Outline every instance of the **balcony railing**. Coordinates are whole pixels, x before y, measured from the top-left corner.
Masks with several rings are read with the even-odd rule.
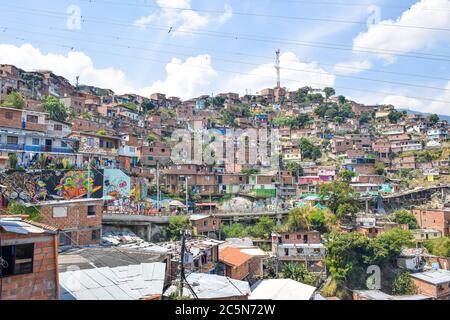
[[[0,144],[0,149],[7,150],[17,151],[38,152],[59,153],[73,153],[73,150],[70,148],[54,148],[50,146],[37,146],[18,144]]]
[[[15,144],[0,144],[0,149],[8,150],[12,150],[17,151],[25,149],[23,145]]]

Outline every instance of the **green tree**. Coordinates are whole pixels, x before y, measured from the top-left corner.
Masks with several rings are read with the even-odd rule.
[[[167,235],[169,239],[175,241],[175,240],[179,240],[181,237],[181,231],[185,229],[187,229],[192,230],[192,226],[189,220],[186,216],[180,216],[174,216],[170,217],[169,222],[169,224],[167,228]]]
[[[3,103],[1,105],[2,107],[6,107],[20,109],[24,109],[26,106],[26,102],[23,96],[18,92],[13,92],[5,96]]]
[[[353,171],[349,170],[343,170],[339,172],[338,176],[344,181],[348,183],[352,182],[351,181],[356,175]]]
[[[436,114],[432,114],[428,116],[428,119],[429,123],[433,125],[437,123],[440,119],[438,115]]]
[[[323,90],[323,91],[325,94],[327,102],[331,96],[335,95],[335,93],[336,93],[334,88],[330,87],[325,87]]]
[[[302,157],[308,159],[315,160],[321,157],[321,151],[320,147],[313,144],[306,138],[305,139],[304,137],[300,139],[300,146]]]
[[[100,129],[102,130],[99,130],[95,133],[98,135],[106,136],[107,135],[107,131],[104,129]]]
[[[47,96],[42,99],[42,106],[45,112],[49,113],[50,118],[51,120],[64,122],[68,118],[69,114],[68,110],[64,104],[57,98],[53,96]]]
[[[346,101],[346,97],[342,95],[339,95],[338,97],[338,101],[340,105],[343,105]]]
[[[375,172],[376,174],[380,175],[384,175],[385,171],[385,167],[383,163],[379,162],[375,162],[374,166]]]
[[[157,136],[154,134],[150,133],[149,135],[148,133],[147,140],[150,144],[151,143],[155,142],[157,140]]]
[[[408,211],[403,209],[404,210],[398,210],[394,212],[393,221],[399,224],[408,224],[409,229],[417,229],[420,227],[419,226],[416,219],[414,214]]]
[[[16,169],[17,167],[18,162],[18,158],[16,153],[10,153],[8,157],[9,165],[11,169]]]
[[[364,124],[368,123],[372,118],[371,114],[368,112],[363,112],[360,117],[359,121],[361,125]]]
[[[40,210],[35,206],[25,206],[25,205],[15,201],[13,201],[8,204],[7,210],[7,214],[16,215],[25,215],[29,216],[29,219],[33,221],[39,222],[41,218],[40,215]]]
[[[319,194],[325,204],[329,207],[332,212],[336,214],[338,211],[339,207],[341,207],[341,214],[344,207],[349,210],[350,210],[353,214],[354,210],[358,210],[357,195],[349,184],[343,181],[337,181],[339,180],[321,185]]]
[[[394,278],[393,283],[392,281],[391,293],[394,295],[411,295],[417,293],[417,289],[413,282],[412,281],[410,275],[406,272],[402,272],[401,274]]]
[[[427,241],[424,242],[424,245],[427,250],[432,254],[437,256],[446,257],[450,257],[450,238],[446,237],[442,237],[442,238],[435,239]]]
[[[313,208],[309,213],[307,218],[311,229],[314,230],[318,231],[322,233],[326,233],[331,231],[336,222],[335,216],[331,214],[328,210],[324,210],[317,208]]]
[[[326,264],[333,280],[339,285],[344,284],[352,288],[363,288],[365,284],[365,276],[367,267],[370,265],[373,252],[370,241],[367,236],[359,233],[350,233],[332,232],[327,235],[325,244],[327,249]]]
[[[134,102],[128,102],[124,104],[125,107],[132,110],[137,110],[137,104]]]
[[[309,212],[309,208],[308,207],[304,207],[300,208],[295,208],[289,211],[288,218],[286,225],[287,229],[290,231],[299,231],[310,230],[310,223],[308,219]]]
[[[243,224],[239,223],[234,223],[229,226],[223,226],[221,229],[222,234],[223,238],[234,238],[247,237],[249,234],[249,230]]]
[[[251,228],[250,232],[251,236],[260,239],[270,239],[272,233],[274,228],[275,228],[275,223],[273,219],[267,216],[263,216],[259,218],[257,223]]]
[[[413,236],[409,230],[402,230],[395,228],[382,233],[372,240],[373,252],[373,263],[380,265],[388,263],[394,263],[395,259],[399,256],[403,247],[410,247],[413,243]]]
[[[392,110],[388,115],[388,119],[390,123],[395,124],[401,119],[404,117],[404,113],[394,110]]]
[[[285,264],[282,270],[282,277],[285,279],[290,279],[306,284],[310,285],[315,286],[317,281],[317,277],[312,273],[307,270],[304,264],[300,263],[288,263],[286,264]]]
[[[288,171],[293,172],[291,173],[297,177],[303,175],[303,169],[300,163],[291,161],[287,163],[286,168]]]

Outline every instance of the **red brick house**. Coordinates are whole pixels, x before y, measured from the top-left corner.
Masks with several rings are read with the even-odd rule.
[[[418,223],[422,229],[432,229],[440,231],[443,236],[450,236],[450,209],[446,209],[417,209],[413,210],[413,214],[414,214]]]
[[[240,280],[244,279],[248,276],[250,272],[249,265],[253,256],[243,253],[240,248],[231,247],[227,247],[219,251],[219,261],[223,264],[224,268],[224,275],[233,279]]]
[[[0,218],[0,259],[3,263],[0,266],[0,300],[55,300],[59,299],[58,263],[57,233],[55,228],[29,221],[25,221],[20,218],[9,218]]]
[[[43,202],[39,203],[41,222],[54,227],[59,231],[59,246],[85,245],[96,244],[100,244],[102,225],[102,220],[103,208],[101,199],[79,199],[75,200],[53,201]]]

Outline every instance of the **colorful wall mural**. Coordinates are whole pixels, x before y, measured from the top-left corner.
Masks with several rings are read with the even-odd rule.
[[[0,173],[0,185],[4,186],[0,190],[4,199],[23,202],[30,202],[34,203],[45,200],[74,199],[87,198],[89,183],[92,198],[102,198],[106,200],[113,200],[126,198],[135,201],[142,201],[147,198],[148,190],[148,180],[141,177],[129,176],[119,169],[108,169],[100,170],[92,169],[89,174],[87,170],[47,170],[36,172],[26,172]]]
[[[103,186],[103,195],[104,199],[110,199],[129,198],[131,189],[131,184],[130,177],[123,172],[122,170],[118,169],[104,169]]]

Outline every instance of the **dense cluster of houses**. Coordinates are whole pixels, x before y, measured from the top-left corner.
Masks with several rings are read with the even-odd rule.
[[[447,121],[420,115],[399,113],[391,105],[368,106],[345,100],[348,117],[321,115],[314,112],[320,105],[336,107],[343,104],[342,97],[323,97],[320,90],[308,89],[313,97],[321,96],[321,102],[302,102],[297,91],[289,91],[281,87],[264,89],[256,95],[229,93],[199,97],[185,101],[159,93],[144,97],[134,94],[116,95],[112,90],[73,84],[49,71],[26,71],[3,63],[0,67],[0,169],[11,170],[11,155],[17,155],[17,167],[33,172],[42,168],[41,160],[51,169],[89,170],[76,187],[83,190],[73,196],[70,183],[55,183],[54,189],[68,188],[64,193],[30,201],[23,187],[12,191],[0,181],[0,209],[11,198],[24,200],[26,208],[38,208],[39,223],[21,215],[0,215],[0,299],[161,299],[181,295],[198,299],[323,299],[314,287],[288,279],[266,279],[274,262],[277,270],[289,263],[303,264],[307,271],[319,275],[326,275],[326,247],[321,233],[315,230],[273,233],[267,241],[271,248],[266,252],[250,239],[233,238],[221,240],[220,232],[223,221],[214,214],[221,199],[231,199],[229,211],[281,211],[305,205],[320,207],[318,194],[321,185],[338,179],[340,171],[347,170],[353,173],[349,183],[355,192],[364,196],[384,196],[408,190],[400,182],[399,173],[418,170],[430,184],[448,184],[450,155],[448,145],[449,125]],[[156,196],[158,210],[162,192],[167,200],[183,199],[169,202],[169,207],[186,208],[195,237],[185,241],[152,242],[152,236],[144,237],[122,230],[105,230],[103,222],[107,201],[120,200],[124,187],[136,202]],[[405,252],[400,263],[416,272],[411,276],[420,293],[403,299],[448,299],[450,295],[450,262],[448,258]],[[189,142],[199,133],[214,132],[215,139],[233,146],[220,149],[227,161],[206,163],[197,159],[194,152],[183,155],[185,162],[174,162],[180,140],[172,135],[179,130],[189,132]],[[444,206],[433,209],[417,209],[413,211],[420,228],[413,232],[416,242],[450,236],[450,210]],[[366,210],[350,225],[340,225],[341,232],[360,232],[371,238],[393,228],[407,228]],[[101,191],[99,197],[90,197],[95,191],[90,181],[93,169],[101,171],[103,189],[116,182],[112,178],[125,176],[129,182],[110,193]],[[68,117],[60,122],[43,109],[41,97],[54,96],[68,109]],[[276,167],[263,159],[261,133],[276,132],[277,143],[270,144],[270,156],[281,155]],[[353,293],[356,300],[394,298],[381,292],[359,290]],[[16,91],[25,98],[26,107],[1,106],[5,98]],[[417,269],[417,256],[438,265],[432,270]],[[249,129],[257,135],[256,141],[245,139],[240,131]],[[40,177],[32,181],[31,189],[47,188]],[[256,201],[232,206],[241,195]],[[319,150],[307,153],[302,145],[306,141]],[[117,168],[122,172],[111,178],[106,172]],[[130,190],[130,177],[142,179],[136,182]],[[186,272],[186,279],[180,279],[180,265]],[[153,214],[144,206],[135,210]],[[59,182],[67,178],[53,172]],[[181,292],[175,280],[184,281]],[[191,148],[208,149],[204,143]],[[262,206],[255,200],[267,199]]]

